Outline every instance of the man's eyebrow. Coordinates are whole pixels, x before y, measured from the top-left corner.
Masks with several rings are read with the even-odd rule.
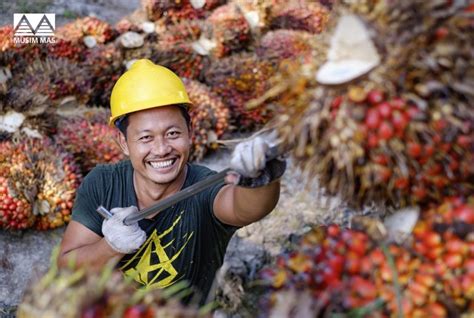
[[[153,132],[152,131],[151,129],[145,129],[141,130],[140,129],[136,130],[137,135],[138,134],[145,133]],[[173,124],[171,125],[167,127],[166,127],[165,131],[167,131],[172,128],[182,129],[177,125]]]

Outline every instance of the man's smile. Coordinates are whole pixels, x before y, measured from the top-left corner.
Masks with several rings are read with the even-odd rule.
[[[154,169],[166,169],[172,167],[178,160],[178,158],[170,158],[172,159],[163,160],[159,160],[147,161],[147,164],[153,168]]]

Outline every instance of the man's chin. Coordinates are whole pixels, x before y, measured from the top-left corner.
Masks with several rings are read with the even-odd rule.
[[[178,178],[180,170],[178,164],[174,169],[165,172],[161,172],[157,169],[149,168],[148,171],[148,176],[150,180],[157,184],[167,184],[172,182]]]

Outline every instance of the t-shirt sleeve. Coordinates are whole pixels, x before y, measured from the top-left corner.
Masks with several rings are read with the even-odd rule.
[[[102,217],[95,211],[101,202],[99,188],[101,184],[101,180],[100,171],[94,168],[85,178],[76,192],[76,196],[72,212],[72,220],[80,223],[97,234],[103,236],[101,228],[102,228]]]

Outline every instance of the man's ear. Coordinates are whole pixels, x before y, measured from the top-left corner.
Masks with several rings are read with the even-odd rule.
[[[127,142],[123,133],[117,130],[116,134],[116,139],[123,153],[127,156],[129,156],[129,150]]]

